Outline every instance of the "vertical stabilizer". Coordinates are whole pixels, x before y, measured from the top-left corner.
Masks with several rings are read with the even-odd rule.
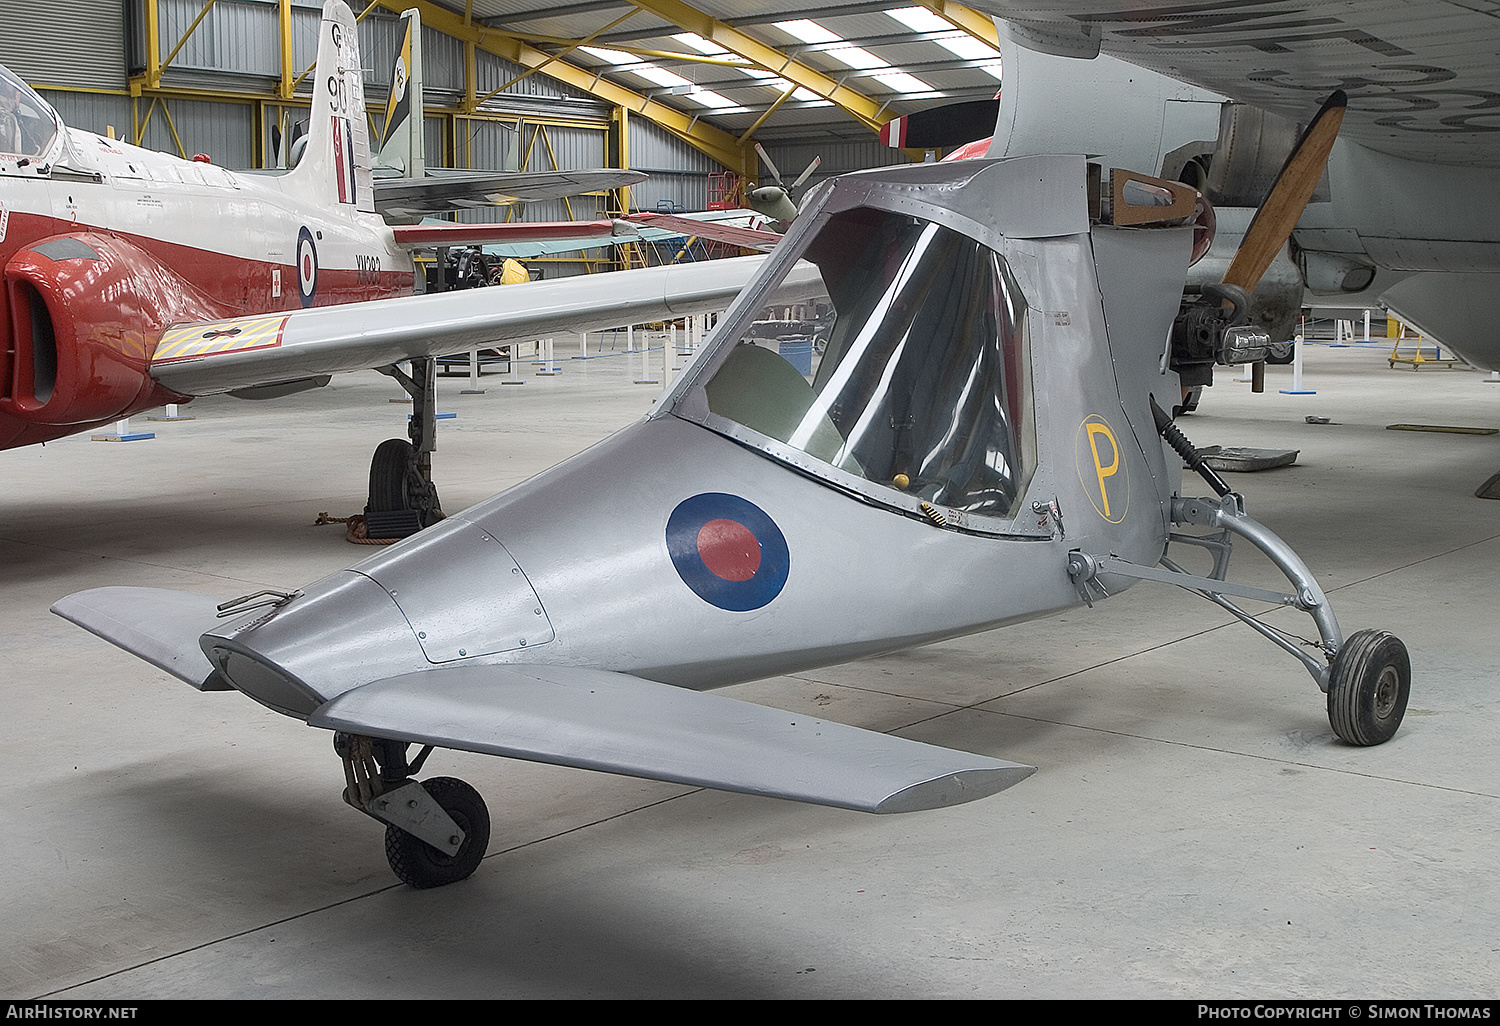
[[[356,24],[350,8],[341,0],[327,0],[323,8],[317,61],[313,76],[313,99],[305,149],[294,170],[283,179],[285,189],[313,203],[334,210],[375,212],[371,161]]]
[[[423,128],[422,42],[420,12],[414,9],[402,12],[401,19],[406,23],[401,44],[397,51],[391,77],[391,90],[386,109],[386,117],[378,163],[382,166],[396,168],[406,177],[420,178],[425,176],[425,142]]]

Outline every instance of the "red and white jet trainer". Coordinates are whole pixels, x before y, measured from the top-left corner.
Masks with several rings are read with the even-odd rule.
[[[744,267],[678,275],[693,306],[668,307],[664,272],[637,274],[610,288],[539,282],[456,303],[459,295],[373,301],[410,295],[415,277],[411,250],[560,233],[609,237],[617,226],[610,222],[388,227],[380,210],[410,208],[422,179],[373,179],[354,17],[342,0],[329,0],[324,9],[307,146],[295,169],[280,175],[231,172],[200,159],[186,161],[64,126],[49,105],[10,72],[0,72],[0,449],[45,441],[198,395],[279,384],[285,391],[322,382],[319,375],[562,330],[612,326],[625,316],[660,317],[725,306],[752,271]],[[645,177],[630,171],[521,174],[520,190],[502,174],[471,172],[429,180],[433,191],[471,205],[474,195],[539,197],[536,178],[558,195],[628,184]],[[358,301],[325,319],[301,329],[299,317]]]

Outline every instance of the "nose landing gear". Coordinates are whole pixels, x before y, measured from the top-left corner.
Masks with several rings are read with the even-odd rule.
[[[426,745],[416,759],[407,763],[408,743],[340,732],[334,734],[334,747],[344,764],[347,785],[343,795],[346,803],[386,825],[385,852],[394,875],[412,887],[422,889],[447,885],[468,878],[477,868],[487,851],[490,834],[490,817],[482,796],[466,782],[450,777],[436,777],[420,782],[412,779],[433,749]]]

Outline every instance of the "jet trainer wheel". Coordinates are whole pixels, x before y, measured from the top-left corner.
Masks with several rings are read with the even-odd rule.
[[[1352,745],[1369,746],[1384,743],[1395,734],[1402,720],[1408,701],[1411,675],[1409,658],[1405,645],[1389,632],[1362,630],[1348,638],[1334,659],[1327,701],[1330,723],[1339,738]]]
[[[447,885],[465,879],[473,873],[486,853],[490,834],[490,819],[486,805],[478,792],[464,781],[449,777],[437,777],[423,781],[422,785],[465,833],[465,838],[456,854],[450,856],[414,836],[392,825],[387,826],[385,845],[386,856],[393,871],[402,881],[415,888],[424,889]]]
[[[408,478],[415,463],[413,448],[410,443],[402,439],[388,439],[377,447],[371,463],[368,500],[370,508],[379,511],[393,511],[411,508],[408,492]]]

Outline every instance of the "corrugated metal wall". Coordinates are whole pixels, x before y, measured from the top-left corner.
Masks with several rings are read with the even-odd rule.
[[[114,127],[116,139],[129,139],[132,124],[131,103],[129,96],[67,91],[40,90],[41,94],[55,109],[66,125],[107,136],[109,127]]]
[[[87,88],[124,89],[126,84],[124,10],[119,0],[5,0],[0,18],[0,61],[24,80],[34,85],[74,86]]]
[[[821,157],[822,163],[797,192],[798,197],[814,185],[828,178],[852,171],[882,166],[905,164],[911,162],[901,150],[883,145],[873,136],[866,140],[845,140],[822,142],[816,140],[794,143],[778,143],[764,146],[788,185],[798,177],[815,157]],[[759,170],[762,181],[768,185],[773,181],[762,161]]]
[[[643,118],[633,117],[629,123],[629,166],[651,176],[648,180],[632,187],[631,193],[633,205],[639,210],[700,211],[707,209],[707,174],[724,170],[719,163],[656,124]]]
[[[253,165],[252,141],[255,134],[254,108],[249,104],[173,99],[158,103],[150,111],[150,100],[141,100],[141,116],[147,125],[139,146],[188,157],[200,152],[209,155],[213,163],[230,168],[245,168]],[[172,135],[173,126],[185,152],[180,153]]]

